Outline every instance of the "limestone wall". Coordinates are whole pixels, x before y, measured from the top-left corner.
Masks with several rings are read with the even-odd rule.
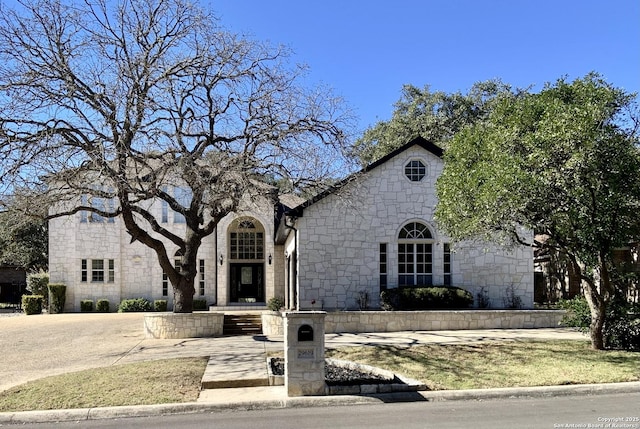
[[[338,193],[332,194],[306,208],[297,225],[299,232],[299,308],[317,310],[349,310],[360,309],[358,300],[362,293],[368,296],[368,308],[379,308],[380,278],[380,244],[385,244],[387,249],[387,279],[389,288],[397,287],[399,274],[398,236],[402,227],[408,223],[417,221],[428,225],[432,235],[432,284],[444,285],[444,244],[451,241],[439,228],[433,216],[437,201],[435,185],[443,167],[443,160],[418,146],[414,146],[373,169]],[[507,308],[506,299],[511,290],[520,300],[521,308],[533,308],[533,250],[528,247],[501,248],[486,242],[453,244],[451,256],[451,284],[469,290],[475,297],[482,289],[491,301],[491,308]],[[404,167],[412,160],[419,160],[427,167],[423,181],[413,182],[406,179]]]
[[[223,333],[224,317],[224,313],[203,312],[201,313],[152,313],[144,315],[144,330],[146,338],[163,339],[174,339],[221,336]]]
[[[362,311],[328,312],[325,319],[325,333],[342,333],[416,331],[480,329],[519,329],[552,328],[558,327],[565,312],[556,310],[482,310],[474,311],[463,311]],[[264,325],[265,315],[263,315],[263,334],[268,335],[282,335],[282,318],[272,313],[268,318],[268,323]]]

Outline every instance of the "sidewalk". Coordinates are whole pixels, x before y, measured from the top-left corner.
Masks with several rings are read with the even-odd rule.
[[[282,350],[284,345],[282,337],[239,337],[199,338],[180,340],[161,340],[145,339],[142,333],[142,314],[66,314],[52,316],[27,316],[0,318],[0,343],[6,345],[0,367],[0,390],[16,384],[49,375],[89,368],[158,359],[208,355],[210,359],[203,381],[209,381],[216,388],[203,390],[197,402],[180,404],[6,413],[0,413],[0,425],[10,423],[95,419],[237,409],[256,409],[313,406],[328,406],[399,401],[423,401],[579,394],[637,392],[640,388],[640,383],[529,388],[492,389],[463,391],[410,392],[364,396],[338,395],[315,397],[287,398],[284,386],[265,386],[267,352]],[[324,345],[328,348],[367,345],[383,345],[408,346],[431,343],[464,343],[496,340],[511,341],[534,339],[585,339],[583,334],[567,329],[434,331],[354,334],[326,334]],[[16,367],[10,362],[20,362],[20,373],[16,374]],[[40,354],[40,350],[47,350],[47,357]],[[42,368],[43,360],[47,362],[46,368]]]

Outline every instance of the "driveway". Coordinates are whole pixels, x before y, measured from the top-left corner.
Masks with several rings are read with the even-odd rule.
[[[117,363],[131,350],[137,347],[144,339],[142,314],[131,313],[123,314],[77,314],[14,316],[0,315],[0,390],[32,380],[52,375],[92,368],[109,366]]]

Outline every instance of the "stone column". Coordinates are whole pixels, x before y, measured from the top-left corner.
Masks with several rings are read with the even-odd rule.
[[[318,311],[302,311],[298,312],[284,312],[285,380],[285,386],[288,396],[303,396],[326,395],[324,344],[324,323],[326,312]]]

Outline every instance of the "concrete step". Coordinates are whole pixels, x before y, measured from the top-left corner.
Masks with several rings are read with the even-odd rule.
[[[224,318],[223,335],[262,335],[262,320],[260,314],[225,314]]]

